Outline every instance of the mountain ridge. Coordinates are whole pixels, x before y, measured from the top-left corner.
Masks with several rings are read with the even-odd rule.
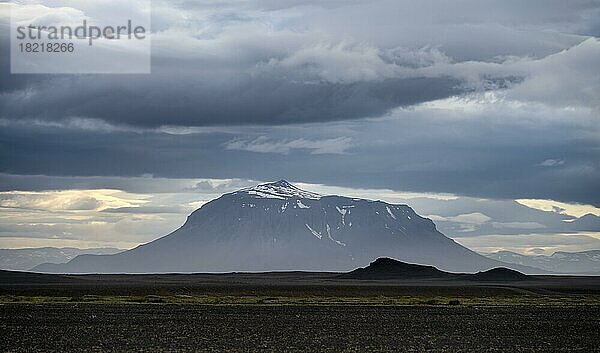
[[[25,271],[29,270],[40,264],[49,263],[65,263],[82,254],[115,254],[124,250],[110,247],[88,248],[62,247],[37,247],[39,248],[27,247],[29,248],[5,249],[0,249],[0,269],[10,270]]]

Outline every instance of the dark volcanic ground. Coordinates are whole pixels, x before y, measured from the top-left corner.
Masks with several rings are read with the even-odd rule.
[[[31,296],[71,296],[94,295],[225,295],[242,296],[246,295],[297,296],[327,295],[332,296],[412,295],[423,296],[441,295],[452,296],[528,295],[600,295],[600,276],[530,276],[524,281],[485,281],[467,280],[452,277],[448,279],[438,278],[372,279],[347,279],[341,273],[309,272],[230,273],[224,274],[157,274],[135,275],[127,274],[111,275],[101,274],[79,275],[54,275],[0,270],[0,296],[14,295]]]
[[[81,304],[5,304],[0,308],[0,351],[30,352],[35,351],[173,351],[238,352],[253,351],[286,352],[447,351],[498,352],[541,351],[578,351],[585,352],[600,351],[600,307],[456,307],[330,306],[265,306],[165,305],[141,304]]]

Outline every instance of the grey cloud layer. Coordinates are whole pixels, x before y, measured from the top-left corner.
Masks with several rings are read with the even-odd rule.
[[[600,3],[585,1],[465,1],[461,2],[431,1],[319,2],[311,1],[201,2],[179,1],[154,1],[153,74],[149,75],[81,75],[77,76],[9,75],[6,19],[0,20],[0,173],[17,174],[132,176],[147,174],[176,178],[213,177],[270,180],[284,178],[357,187],[385,187],[398,190],[435,191],[494,198],[546,198],[598,205],[600,198],[599,132],[600,86],[600,40]],[[35,188],[22,180],[3,180],[5,190],[18,187]]]

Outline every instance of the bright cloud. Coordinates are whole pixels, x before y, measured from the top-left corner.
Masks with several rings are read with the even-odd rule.
[[[517,202],[528,207],[545,211],[558,213],[577,217],[581,217],[587,214],[592,214],[600,217],[600,209],[591,205],[568,203],[551,200],[529,199],[518,199]]]
[[[54,211],[101,211],[108,208],[129,207],[136,207],[144,203],[149,196],[129,194],[118,190],[100,190],[68,190],[54,191],[32,192],[13,191],[7,192],[0,192],[0,207],[8,208]]]
[[[455,241],[478,252],[489,253],[504,250],[511,251],[523,254],[543,254],[550,255],[557,251],[561,251],[574,252],[600,248],[600,233],[567,233],[565,234],[538,234],[516,235],[489,235],[478,237],[454,237]]]

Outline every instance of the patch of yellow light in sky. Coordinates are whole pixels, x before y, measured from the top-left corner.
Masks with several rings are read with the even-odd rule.
[[[91,190],[70,190],[52,191],[32,192],[18,191],[0,192],[0,207],[9,208],[16,208],[36,210],[59,211],[66,210],[70,211],[87,210],[92,210],[101,211],[109,208],[132,207],[137,207],[147,202],[151,196],[140,194],[132,194],[120,190],[108,189],[95,189]]]
[[[201,207],[208,202],[204,201],[200,200],[202,201],[197,201],[189,202],[188,205],[191,209],[195,210],[200,208]]]
[[[583,204],[566,203],[552,200],[538,199],[517,199],[516,202],[527,207],[544,211],[555,212],[576,217],[582,217],[583,215],[590,214],[600,216],[600,208],[591,205]]]
[[[110,223],[103,221],[90,221],[92,222],[88,222],[88,224],[93,225],[106,225]]]
[[[504,250],[511,251],[523,254],[541,254],[550,255],[557,251],[576,252],[593,249],[597,249],[600,242],[600,232],[575,232],[573,233],[521,234],[513,235],[488,235],[473,237],[452,237],[453,240],[470,249],[482,253],[490,253]]]
[[[576,236],[581,235],[593,238],[600,240],[600,232],[579,232],[575,233],[564,233],[560,235],[567,236]]]

